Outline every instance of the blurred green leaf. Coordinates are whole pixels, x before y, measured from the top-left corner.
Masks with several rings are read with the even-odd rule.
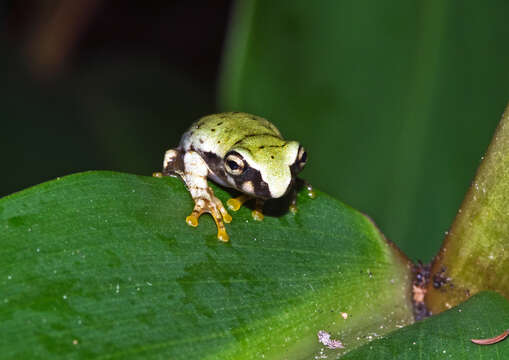
[[[473,297],[466,302],[441,314],[432,317],[391,333],[385,338],[376,340],[357,349],[343,357],[342,359],[360,359],[364,360],[375,359],[469,359],[500,360],[509,358],[509,341],[503,341],[494,345],[484,346],[473,344],[470,339],[489,338],[499,335],[508,328],[509,302],[505,298],[494,292],[483,292]]]
[[[443,235],[451,223],[496,125],[497,118],[509,95],[509,57],[507,17],[509,2],[500,0],[483,3],[471,0],[451,1],[321,1],[312,3],[302,0],[291,1],[241,0],[235,11],[224,63],[221,97],[221,109],[253,112],[275,122],[286,137],[300,140],[309,149],[309,163],[305,175],[311,182],[373,217],[389,238],[395,241],[407,255],[427,261],[438,251]]]
[[[472,295],[483,290],[495,290],[509,298],[509,249],[508,245],[509,221],[509,105],[502,118],[487,152],[470,189],[466,196],[458,215],[440,251],[433,264],[432,273],[441,274],[444,279],[449,279],[447,283],[437,289],[430,284],[426,302],[429,308],[435,313],[442,311],[463,301]]]
[[[196,229],[188,227],[184,220],[194,205],[182,182],[172,178],[160,179],[109,172],[88,172],[69,176],[33,187],[0,200],[0,323],[2,358],[92,358],[250,359],[269,358],[308,359],[322,348],[317,337],[318,330],[328,331],[333,337],[339,334],[350,350],[368,341],[370,337],[383,334],[412,322],[409,262],[379,232],[372,222],[360,213],[320,192],[314,201],[299,193],[299,212],[278,217],[267,216],[261,223],[252,220],[249,209],[240,209],[228,226],[231,243],[217,241],[215,225],[209,216],[204,216]],[[214,186],[215,193],[225,202],[228,193]]]

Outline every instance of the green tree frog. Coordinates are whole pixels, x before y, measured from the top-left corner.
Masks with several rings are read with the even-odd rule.
[[[252,213],[253,219],[263,220],[262,208],[264,200],[282,197],[288,193],[294,184],[298,173],[302,170],[307,160],[306,150],[297,142],[284,140],[279,131],[272,123],[262,117],[240,112],[228,112],[205,116],[194,123],[183,135],[177,148],[166,151],[163,163],[163,172],[153,174],[157,176],[178,176],[182,178],[195,203],[193,211],[186,219],[187,224],[196,228],[200,216],[204,213],[210,213],[214,219],[218,229],[217,239],[227,242],[229,238],[224,223],[230,223],[232,219],[220,200],[214,194],[207,182],[207,178],[223,186],[235,189],[243,193],[240,197],[229,199],[226,205],[235,212],[249,199],[256,199],[256,207]],[[313,189],[307,185],[311,195]]]

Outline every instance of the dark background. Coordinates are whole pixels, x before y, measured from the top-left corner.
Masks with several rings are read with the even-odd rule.
[[[147,175],[160,169],[164,151],[176,145],[183,131],[198,117],[217,111],[247,111],[273,120],[287,138],[298,140],[308,148],[309,161],[303,175],[317,187],[371,216],[387,237],[395,241],[411,258],[427,261],[436,253],[472,180],[509,98],[508,1],[495,0],[481,4],[473,0],[390,1],[270,1],[266,0],[218,1],[143,1],[63,0],[47,1],[6,1],[0,35],[0,62],[5,73],[0,91],[2,173],[0,195],[6,195],[53,178],[80,171],[102,169]]]
[[[138,1],[80,1],[71,2],[13,1],[8,3],[1,47],[4,76],[2,90],[2,137],[1,146],[4,174],[0,180],[0,195],[5,195],[56,177],[84,170],[107,169],[148,175],[161,167],[163,153],[168,148],[176,145],[180,136],[189,123],[198,117],[216,111],[216,87],[221,55],[231,6],[230,1],[147,1],[141,7]]]

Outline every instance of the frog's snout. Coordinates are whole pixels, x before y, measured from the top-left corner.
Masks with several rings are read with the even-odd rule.
[[[269,189],[271,197],[272,198],[280,198],[287,194],[292,186],[293,182],[291,178],[290,178],[286,181],[280,181],[274,182],[269,184]]]

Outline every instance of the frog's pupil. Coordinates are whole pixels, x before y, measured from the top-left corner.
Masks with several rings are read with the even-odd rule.
[[[235,170],[239,169],[239,165],[234,161],[232,160],[228,160],[227,163],[231,170]]]

